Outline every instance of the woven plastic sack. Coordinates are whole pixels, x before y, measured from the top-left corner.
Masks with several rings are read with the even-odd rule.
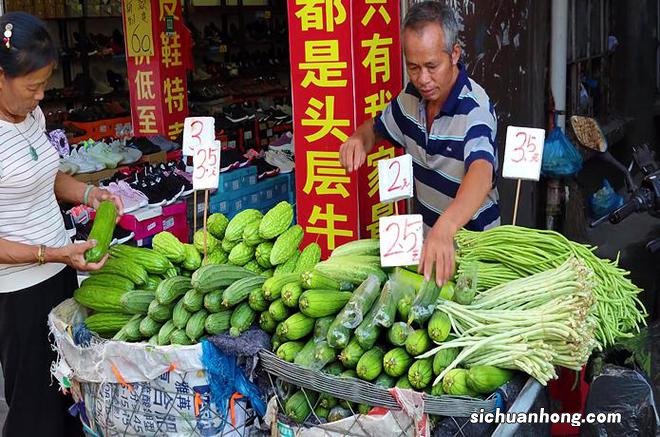
[[[569,176],[574,174],[581,170],[582,166],[582,157],[570,141],[559,127],[555,127],[548,136],[545,141],[541,169],[542,174],[547,177],[560,177]]]

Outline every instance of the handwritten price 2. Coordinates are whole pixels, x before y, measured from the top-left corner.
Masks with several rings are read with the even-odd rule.
[[[518,132],[515,137],[520,140],[520,144],[513,148],[513,152],[517,153],[517,155],[510,160],[515,163],[528,162],[538,162],[540,159],[540,154],[537,152],[536,137],[525,132]]]
[[[399,161],[393,160],[390,164],[388,168],[390,171],[394,167],[396,167],[396,175],[390,186],[388,187],[387,191],[390,192],[398,190],[402,190],[409,186],[409,182],[405,176],[399,184],[399,179],[401,171],[401,165]]]

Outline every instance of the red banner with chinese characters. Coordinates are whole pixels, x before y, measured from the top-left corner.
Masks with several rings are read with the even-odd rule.
[[[358,238],[358,200],[356,175],[349,175],[339,164],[339,147],[355,129],[350,8],[350,0],[338,0],[319,2],[289,0],[289,26],[296,162],[297,220],[306,233],[303,245],[316,240],[323,250],[324,258],[336,247],[348,241]]]
[[[379,205],[377,160],[394,156],[394,149],[388,145],[379,145],[369,157],[367,164],[359,173],[349,174],[339,165],[339,147],[360,123],[382,110],[389,100],[397,95],[402,88],[398,1],[389,0],[331,0],[321,1],[289,0],[288,5],[294,123],[294,138],[296,146],[296,173],[297,221],[305,230],[305,244],[316,240],[322,248],[324,257],[336,247],[348,241],[377,235],[378,217],[394,214],[394,205]]]
[[[128,76],[132,113],[133,130],[136,136],[161,134],[174,140],[183,130],[183,121],[188,113],[186,71],[191,68],[191,38],[190,33],[183,23],[181,0],[123,0],[123,16],[128,68]]]
[[[390,101],[398,95],[402,88],[402,55],[400,43],[400,6],[398,0],[360,0],[352,2],[352,9],[355,92],[355,122],[357,126],[381,112]],[[402,149],[397,149],[385,141],[375,146],[366,163],[358,172],[360,232],[360,238],[378,238],[379,217],[405,213],[405,201],[398,202],[398,208],[392,203],[380,203],[378,188],[378,160],[392,158],[402,153]]]

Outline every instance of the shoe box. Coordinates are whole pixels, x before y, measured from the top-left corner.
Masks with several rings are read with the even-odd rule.
[[[189,234],[186,211],[186,201],[180,201],[171,205],[160,207],[141,208],[133,213],[125,214],[121,217],[119,224],[122,228],[135,233],[134,239],[136,240],[138,246],[150,246],[151,238],[156,234],[162,231],[167,231],[173,234],[182,242],[188,242]]]

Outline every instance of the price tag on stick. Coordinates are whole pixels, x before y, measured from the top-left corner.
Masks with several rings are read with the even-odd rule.
[[[182,151],[184,156],[194,156],[194,151],[196,147],[209,139],[209,133],[211,140],[215,139],[214,125],[215,121],[213,117],[186,117],[184,121],[184,125]]]
[[[193,186],[195,190],[200,190],[217,189],[219,181],[220,159],[221,150],[219,144],[212,138],[196,147],[193,158]]]
[[[518,180],[516,191],[512,225],[516,223],[520,192],[522,180],[529,180],[538,181],[540,177],[542,159],[545,136],[545,130],[543,129],[508,126],[507,130],[503,170],[503,177]]]
[[[380,248],[381,266],[386,267],[414,265],[419,264],[423,242],[423,220],[421,215],[417,214],[408,215],[381,217],[379,221]]]
[[[391,159],[378,160],[379,188],[380,202],[392,202],[413,197],[413,181],[412,158],[410,154],[407,154]]]

